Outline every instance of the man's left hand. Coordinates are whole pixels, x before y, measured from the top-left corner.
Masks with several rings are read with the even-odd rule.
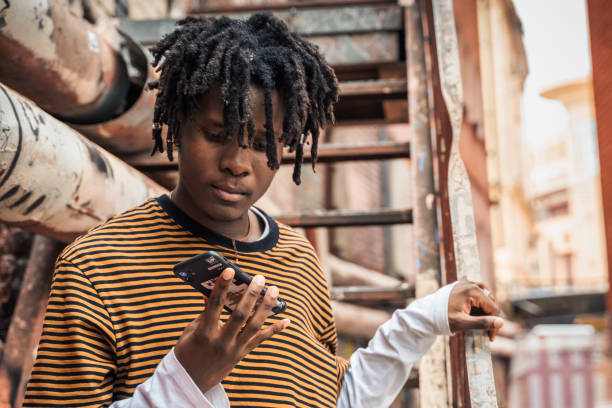
[[[450,329],[453,333],[461,331],[476,329],[487,330],[490,340],[493,340],[504,323],[504,321],[500,316],[500,309],[496,302],[494,297],[484,284],[465,280],[460,280],[453,288],[450,294],[448,305],[448,317]]]

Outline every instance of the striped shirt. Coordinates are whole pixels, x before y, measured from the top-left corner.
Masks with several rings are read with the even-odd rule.
[[[349,363],[335,356],[337,338],[326,280],[310,242],[287,226],[277,223],[266,215],[270,230],[266,236],[255,242],[234,241],[203,227],[183,212],[166,196],[161,196],[115,217],[76,240],[58,258],[37,357],[27,388],[24,407],[89,407],[109,405],[112,401],[130,397],[137,386],[151,376],[159,362],[175,344],[186,326],[200,314],[205,306],[204,297],[173,274],[172,267],[179,262],[207,250],[215,250],[239,266],[246,272],[265,276],[267,285],[277,285],[288,306],[286,311],[267,320],[265,324],[288,317],[292,325],[261,344],[241,360],[228,377],[222,383],[233,407],[249,406],[272,407],[335,407],[340,381]],[[221,318],[226,321],[228,314],[224,311]]]

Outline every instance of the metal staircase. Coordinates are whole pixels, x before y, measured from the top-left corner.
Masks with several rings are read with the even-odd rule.
[[[332,299],[352,302],[385,303],[406,301],[413,296],[423,296],[464,275],[479,281],[479,266],[473,258],[475,235],[457,222],[457,216],[473,221],[469,183],[457,151],[458,128],[462,119],[462,100],[454,22],[450,0],[405,0],[400,4],[385,0],[310,0],[285,2],[272,0],[265,3],[234,6],[214,1],[203,3],[196,8],[196,14],[222,14],[238,18],[266,9],[284,19],[290,27],[315,43],[334,67],[340,83],[340,99],[336,109],[337,125],[409,123],[410,143],[388,142],[340,144],[325,143],[320,145],[318,162],[325,163],[372,160],[411,159],[413,199],[410,208],[363,210],[324,209],[276,215],[278,220],[295,227],[309,228],[413,224],[414,240],[419,249],[416,254],[416,288],[406,284],[390,287],[367,286],[331,287]],[[418,378],[413,375],[406,386],[419,386],[421,407],[497,407],[488,343],[479,332],[459,335],[450,339],[440,338],[419,366]],[[174,28],[173,20],[138,21],[122,20],[119,28],[146,47]],[[155,179],[157,173],[177,170],[163,155],[152,156],[124,156],[126,161]],[[282,164],[292,163],[294,157],[284,156]]]

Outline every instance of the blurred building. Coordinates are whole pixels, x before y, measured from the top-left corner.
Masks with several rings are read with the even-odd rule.
[[[511,0],[478,1],[478,17],[480,70],[482,79],[482,93],[484,120],[484,135],[486,147],[491,223],[497,295],[502,301],[508,298],[509,289],[516,281],[528,280],[529,274],[524,261],[527,256],[532,217],[524,197],[523,186],[524,167],[522,162],[521,121],[521,98],[528,69],[521,22]]]
[[[516,283],[516,291],[537,287],[539,292],[582,291],[603,290],[607,287],[606,262],[603,228],[598,158],[593,106],[592,86],[590,78],[582,78],[557,85],[542,91],[541,96],[562,102],[568,113],[568,127],[558,138],[538,148],[532,148],[529,154],[528,175],[526,179],[526,195],[534,215],[534,228],[530,242],[531,250],[528,279]]]

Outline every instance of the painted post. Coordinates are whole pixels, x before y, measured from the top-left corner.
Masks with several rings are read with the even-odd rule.
[[[413,163],[412,176],[414,200],[413,209],[413,224],[416,267],[416,296],[421,297],[435,292],[442,284],[440,265],[440,250],[437,240],[436,205],[431,138],[430,117],[426,63],[425,59],[423,30],[420,1],[414,0],[405,5],[405,15],[407,68],[411,151]],[[419,391],[420,407],[445,408],[450,406],[450,400],[447,367],[448,338],[439,336],[429,351],[421,360],[419,367]]]
[[[468,176],[459,152],[459,138],[463,117],[463,94],[457,41],[452,2],[451,0],[432,0],[438,65],[440,74],[440,86],[452,129],[452,140],[448,171],[448,195],[452,224],[454,250],[458,279],[465,278],[474,281],[481,281],[480,264],[478,253],[471,190]],[[474,330],[464,333],[468,381],[472,408],[497,408],[497,401],[488,338],[483,331]]]

